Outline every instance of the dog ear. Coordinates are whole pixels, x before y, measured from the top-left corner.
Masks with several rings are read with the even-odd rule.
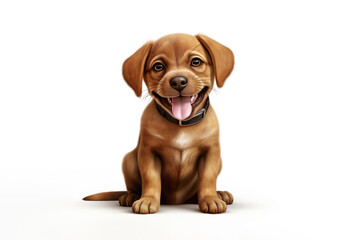
[[[127,58],[123,64],[122,70],[123,76],[126,82],[134,91],[136,95],[136,96],[140,97],[142,93],[142,82],[144,71],[145,63],[148,56],[153,43],[149,42],[145,44],[139,49],[131,56],[128,59]]]
[[[222,87],[223,86],[226,79],[230,74],[233,68],[234,64],[234,56],[231,50],[223,45],[212,39],[204,35],[198,34],[200,35],[196,35],[196,37],[207,51],[210,55],[213,64],[216,80],[217,85],[218,87]]]

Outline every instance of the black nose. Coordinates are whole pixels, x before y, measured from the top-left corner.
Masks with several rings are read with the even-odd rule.
[[[186,87],[188,82],[186,78],[182,76],[177,76],[173,78],[170,81],[170,86],[175,89],[179,91],[179,92]]]

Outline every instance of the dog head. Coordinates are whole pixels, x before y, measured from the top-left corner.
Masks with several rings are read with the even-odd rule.
[[[144,79],[146,85],[149,93],[153,98],[178,120],[183,120],[193,116],[203,105],[213,87],[215,77],[217,87],[222,87],[226,79],[232,71],[234,63],[234,57],[231,50],[212,39],[203,35],[172,34],[163,37],[154,42],[149,42],[144,45],[125,61],[123,65],[123,75],[126,82],[134,91],[136,95],[140,97],[142,92],[142,79]]]

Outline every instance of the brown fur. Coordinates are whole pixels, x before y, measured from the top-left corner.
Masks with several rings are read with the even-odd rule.
[[[195,125],[187,126],[180,126],[170,122],[159,114],[153,101],[144,110],[141,120],[141,129],[137,147],[125,156],[123,162],[123,171],[128,192],[120,192],[102,193],[89,196],[83,200],[118,200],[121,206],[132,206],[134,213],[153,213],[159,210],[160,203],[167,204],[198,203],[201,212],[216,213],[226,212],[227,204],[233,203],[233,196],[228,192],[216,192],[216,180],[221,168],[218,120],[211,105],[204,119]],[[194,36],[183,34],[172,34],[161,38],[154,42],[148,42],[123,63],[123,75],[127,83],[134,91],[137,96],[141,95],[142,89],[141,85],[143,78],[151,96],[166,109],[159,97],[175,97],[180,93],[170,86],[169,82],[172,77],[183,76],[187,78],[189,84],[180,92],[185,96],[191,96],[205,89],[200,103],[193,108],[190,118],[203,107],[210,91],[212,90],[215,78],[218,86],[222,87],[226,79],[233,69],[234,57],[231,50],[212,39],[203,35]],[[195,57],[200,58],[204,63],[197,67],[190,66],[190,61]],[[161,62],[165,67],[164,71],[157,72],[152,69],[155,62]]]

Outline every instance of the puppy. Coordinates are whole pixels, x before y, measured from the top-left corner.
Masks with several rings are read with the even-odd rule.
[[[123,170],[127,191],[99,193],[84,198],[84,200],[119,200],[120,206],[131,206],[134,213],[144,214],[157,212],[161,203],[168,204],[198,203],[200,210],[206,213],[221,213],[226,211],[228,204],[232,204],[234,198],[228,191],[216,191],[216,181],[222,165],[220,153],[218,120],[209,102],[209,94],[213,87],[215,80],[218,87],[222,87],[233,68],[234,58],[232,51],[209,37],[202,35],[171,34],[163,37],[153,42],[146,43],[123,63],[123,75],[126,82],[134,91],[137,96],[141,96],[143,78],[153,100],[146,108],[142,116],[140,134],[137,146],[134,150],[125,155],[123,162]]]

